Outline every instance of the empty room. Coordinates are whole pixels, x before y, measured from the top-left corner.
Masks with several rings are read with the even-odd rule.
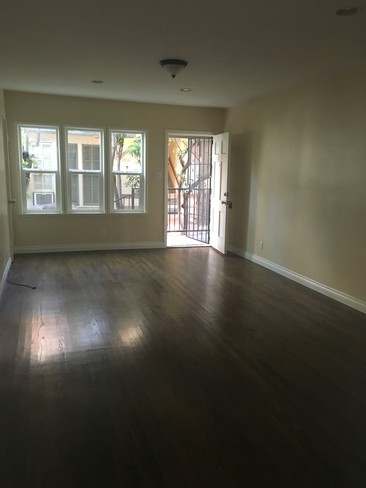
[[[364,488],[366,481],[366,2],[263,1],[129,2],[37,1],[34,5],[23,0],[0,5],[0,433],[0,486],[6,488],[151,487]]]

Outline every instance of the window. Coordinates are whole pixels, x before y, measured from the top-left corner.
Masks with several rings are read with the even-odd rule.
[[[66,132],[68,177],[69,182],[68,186],[69,190],[69,206],[68,210],[72,212],[104,212],[103,173],[103,132],[99,130],[87,129],[67,129]]]
[[[104,130],[89,128],[66,128],[61,131],[57,126],[31,126],[19,125],[20,170],[22,183],[22,207],[24,213],[105,213],[107,203],[107,211],[115,213],[145,213],[145,151],[146,137],[143,131],[116,130],[110,131],[108,166],[110,177],[106,179],[104,175]],[[64,150],[60,154],[60,137]],[[65,197],[64,205],[61,200],[61,194]]]
[[[135,132],[111,131],[111,191],[112,203],[111,207],[113,212],[145,212],[145,134],[142,132]]]
[[[58,128],[45,126],[19,126],[20,155],[21,167],[22,191],[22,202],[23,212],[28,213],[53,213],[61,211],[60,174],[59,165],[59,137]]]

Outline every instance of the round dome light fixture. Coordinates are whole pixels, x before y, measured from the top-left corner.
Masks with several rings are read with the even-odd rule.
[[[174,79],[177,75],[180,72],[188,65],[187,61],[178,59],[164,59],[160,61],[160,64],[171,76]]]

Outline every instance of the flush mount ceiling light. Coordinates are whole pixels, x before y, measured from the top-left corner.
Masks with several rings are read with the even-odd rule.
[[[182,71],[188,64],[186,61],[178,59],[165,59],[160,61],[160,64],[172,77],[174,79],[178,73]]]
[[[347,8],[342,8],[336,11],[336,15],[339,16],[349,16],[358,14],[360,11],[361,10],[357,7],[351,7]]]

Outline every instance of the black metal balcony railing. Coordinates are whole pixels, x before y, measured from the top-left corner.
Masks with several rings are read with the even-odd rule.
[[[114,200],[114,208],[123,209],[130,209],[132,210],[139,207],[139,189],[131,188],[131,193],[121,195],[120,198]]]
[[[168,188],[168,232],[180,232],[188,237],[205,243],[209,243],[209,205],[210,191],[206,188],[190,190],[188,187],[183,188]]]

